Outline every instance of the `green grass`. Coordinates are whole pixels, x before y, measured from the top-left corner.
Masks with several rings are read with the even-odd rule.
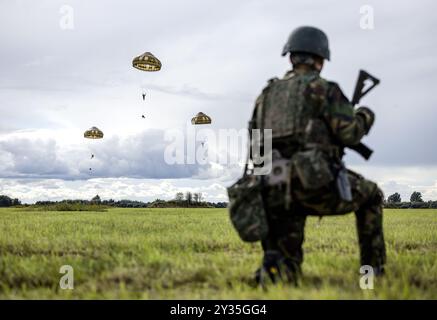
[[[21,206],[17,206],[23,211],[89,211],[104,212],[108,210],[105,210],[111,207],[97,204],[67,203],[61,202],[53,204],[45,205],[41,205]]]
[[[324,218],[319,226],[317,218],[309,218],[306,229],[304,276],[300,287],[284,286],[269,287],[267,291],[249,286],[249,280],[260,263],[261,255],[259,244],[249,244],[241,242],[230,224],[226,209],[111,209],[106,212],[55,212],[23,211],[19,209],[0,209],[0,299],[95,299],[109,298],[176,299],[437,299],[437,210],[385,210],[384,226],[388,253],[387,277],[375,280],[375,290],[360,290],[359,285],[359,274],[358,251],[353,215]],[[59,286],[60,275],[59,270],[62,265],[71,265],[74,269],[74,290],[62,290]]]

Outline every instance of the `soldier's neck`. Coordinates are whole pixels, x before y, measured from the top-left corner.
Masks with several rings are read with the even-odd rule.
[[[292,72],[296,74],[303,74],[311,72],[315,72],[319,73],[319,71],[312,67],[308,65],[304,64],[300,64],[298,65],[293,67],[293,68]]]

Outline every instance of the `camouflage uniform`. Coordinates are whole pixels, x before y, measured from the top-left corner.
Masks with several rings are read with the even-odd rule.
[[[273,149],[279,152],[281,157],[290,161],[289,181],[283,181],[274,185],[264,183],[263,194],[269,227],[268,237],[261,243],[264,250],[264,267],[277,266],[278,257],[285,263],[286,269],[295,274],[300,273],[303,256],[302,248],[306,215],[338,215],[355,211],[361,261],[361,265],[372,265],[377,273],[382,273],[386,257],[382,226],[382,210],[383,194],[376,184],[349,170],[347,171],[352,193],[352,201],[345,201],[340,198],[335,183],[335,179],[343,154],[342,147],[358,144],[363,136],[369,132],[374,120],[374,115],[368,108],[362,107],[355,110],[336,83],[325,81],[315,69],[306,68],[289,71],[283,79],[272,79],[256,101],[254,117],[255,128],[272,129],[273,141]]]

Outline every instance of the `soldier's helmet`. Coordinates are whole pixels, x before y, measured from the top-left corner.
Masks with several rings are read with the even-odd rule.
[[[309,26],[303,26],[294,30],[289,37],[287,42],[284,47],[282,52],[282,56],[284,56],[288,53],[308,53],[316,55],[328,60],[330,60],[330,54],[328,38],[326,34],[321,30],[317,28]]]

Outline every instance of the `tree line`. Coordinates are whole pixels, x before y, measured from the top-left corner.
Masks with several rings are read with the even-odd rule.
[[[180,192],[176,192],[174,199],[168,200],[157,199],[150,202],[145,202],[125,199],[116,201],[112,199],[106,200],[102,200],[98,194],[90,200],[83,200],[79,199],[55,201],[38,201],[34,204],[38,206],[60,204],[81,204],[85,205],[90,204],[97,204],[110,207],[131,208],[154,208],[177,207],[195,207],[218,208],[226,208],[228,204],[227,202],[210,202],[204,201],[203,195],[199,192],[197,193],[188,191],[184,193]],[[415,191],[411,194],[409,202],[403,202],[399,193],[391,194],[388,198],[384,200],[384,207],[389,208],[424,208],[422,209],[429,208],[437,209],[437,201],[429,201],[425,202],[422,198],[421,192]],[[19,199],[10,197],[5,195],[0,195],[0,207],[5,207],[20,206],[21,202]]]
[[[395,193],[390,195],[384,202],[384,206],[387,208],[398,208],[402,209],[415,208],[420,208],[424,209],[428,208],[437,209],[437,201],[429,201],[425,202],[422,198],[421,192],[415,191],[410,195],[410,202],[403,202],[399,193]]]
[[[83,205],[98,205],[110,207],[131,208],[154,208],[187,207],[194,208],[192,207],[209,208],[227,208],[227,202],[212,202],[204,201],[202,193],[185,192],[187,193],[177,192],[174,199],[166,200],[157,199],[150,202],[145,202],[125,199],[117,201],[113,199],[106,200],[102,200],[98,194],[90,200],[76,199],[69,199],[57,201],[38,201],[33,205],[24,204],[23,206],[50,206],[58,204]],[[22,205],[20,200],[11,198],[5,195],[0,195],[0,207],[9,207]]]
[[[15,199],[9,197],[5,195],[0,195],[0,207],[7,207],[21,205],[21,204],[20,200],[15,198]]]

